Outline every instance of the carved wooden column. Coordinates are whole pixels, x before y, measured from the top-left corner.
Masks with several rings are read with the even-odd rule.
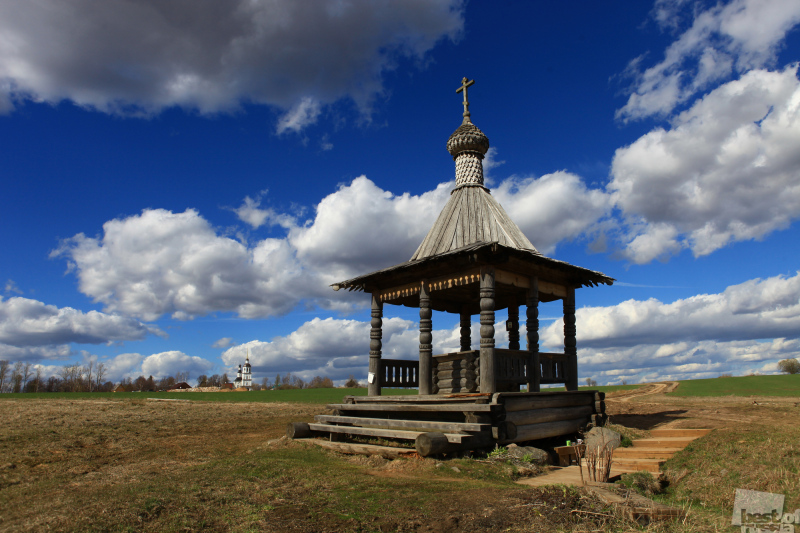
[[[530,280],[530,286],[527,297],[526,306],[526,312],[527,348],[530,353],[529,357],[528,374],[528,392],[540,392],[541,369],[538,340],[539,342],[539,332],[538,307],[539,301],[538,278],[533,276]]]
[[[578,370],[576,340],[575,303],[575,289],[571,287],[567,287],[566,295],[563,300],[564,340],[564,352],[566,356],[565,372],[566,374],[566,390],[570,391],[574,390],[578,390]]]
[[[465,352],[471,350],[471,315],[467,311],[462,311],[460,315],[460,351]]]
[[[495,270],[490,267],[482,267],[480,275],[480,326],[480,393],[496,393],[495,370],[495,342],[494,338],[495,306]]]
[[[368,396],[381,396],[381,379],[383,372],[381,368],[382,328],[382,322],[383,302],[379,301],[374,293],[372,299],[370,342],[369,375],[373,381],[368,382]]]
[[[429,294],[426,282],[421,282],[419,308],[420,322],[419,349],[419,395],[425,395],[432,394],[432,336],[431,332],[432,328],[432,313]]]
[[[508,318],[506,328],[508,333],[509,349],[514,350],[520,350],[519,317],[519,306],[515,304],[508,306]]]

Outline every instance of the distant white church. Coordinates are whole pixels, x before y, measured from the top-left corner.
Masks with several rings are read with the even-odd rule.
[[[237,376],[234,382],[234,388],[244,387],[251,391],[252,384],[251,366],[249,362],[249,352],[244,365],[240,364],[237,372]]]

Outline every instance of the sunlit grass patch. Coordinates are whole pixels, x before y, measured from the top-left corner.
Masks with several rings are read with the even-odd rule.
[[[718,378],[680,381],[676,390],[668,394],[672,396],[775,396],[779,397],[796,396],[800,399],[800,375],[775,375],[769,376],[722,377]]]

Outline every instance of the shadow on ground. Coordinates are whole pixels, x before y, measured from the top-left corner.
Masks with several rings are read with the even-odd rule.
[[[663,425],[667,423],[688,418],[687,416],[682,416],[687,413],[687,410],[672,410],[645,414],[615,414],[610,417],[611,422],[628,427],[646,430],[650,430]]]

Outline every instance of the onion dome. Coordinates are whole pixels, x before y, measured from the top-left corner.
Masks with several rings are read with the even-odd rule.
[[[462,124],[453,133],[449,138],[447,142],[447,150],[455,160],[460,153],[469,152],[480,154],[481,159],[485,155],[490,146],[488,138],[479,128],[472,123],[469,116],[465,116]]]

